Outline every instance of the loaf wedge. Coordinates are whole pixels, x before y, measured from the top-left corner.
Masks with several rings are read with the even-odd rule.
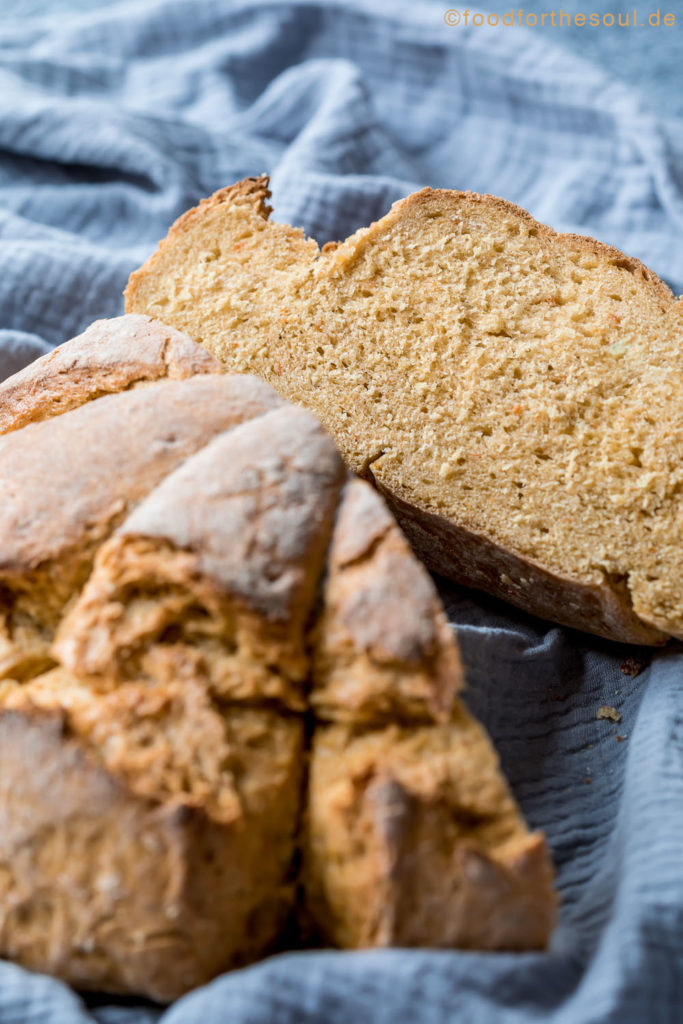
[[[159,383],[152,387],[104,397],[51,420],[31,424],[0,439],[0,677],[28,678],[51,664],[50,645],[63,612],[88,578],[97,548],[145,496],[185,459],[222,431],[280,404],[278,397],[260,381],[221,374]]]
[[[310,696],[311,705],[320,719],[350,723],[405,721],[446,721],[462,683],[462,671],[457,647],[432,580],[414,556],[387,506],[368,485],[353,479],[346,487],[329,552],[323,602],[315,632],[313,687]]]
[[[128,315],[94,322],[80,335],[62,344],[21,371],[0,383],[0,434],[8,433],[28,424],[52,418],[102,396],[135,388],[163,379],[178,380],[200,374],[221,372],[220,364],[204,350],[199,348],[186,336],[163,324],[141,315]]]
[[[458,704],[448,723],[401,725],[397,723],[358,731],[340,723],[319,727],[313,737],[304,850],[304,874],[307,910],[324,941],[341,948],[357,948],[422,945],[495,950],[543,949],[557,909],[548,896],[554,874],[542,836],[528,832],[501,774],[497,759],[482,728]]]
[[[303,721],[267,708],[223,707],[210,700],[200,680],[182,677],[171,684],[127,683],[107,693],[58,669],[23,686],[5,687],[0,704],[0,807],[3,825],[0,841],[0,951],[28,968],[53,974],[82,989],[140,993],[166,1003],[227,969],[253,960],[272,944],[292,904],[292,863],[298,822],[303,761]]]
[[[283,395],[312,409],[330,430],[351,468],[381,489],[417,551],[433,570],[505,599],[533,613],[616,640],[657,645],[683,633],[683,306],[654,274],[636,260],[586,237],[556,234],[517,207],[488,195],[425,189],[396,204],[386,216],[338,245],[319,246],[300,232],[269,220],[267,178],[256,178],[224,189],[180,218],[148,262],[129,279],[125,308],[162,319],[201,343],[233,370],[260,374]]]
[[[458,653],[431,579],[410,551],[381,498],[365,484],[355,480],[347,486],[333,536],[321,615],[317,624],[311,704],[315,712],[303,837],[303,875],[306,913],[311,927],[321,941],[343,948],[423,945],[487,949],[542,948],[552,927],[557,905],[549,896],[553,873],[543,836],[528,831],[501,772],[498,759],[482,727],[472,718],[457,695],[462,680]]]
[[[75,674],[114,680],[178,677],[187,663],[209,679],[212,691],[223,700],[278,700],[294,710],[305,710],[308,669],[307,634],[345,472],[334,443],[315,418],[303,410],[284,406],[221,434],[164,480],[99,550],[92,575],[75,605],[62,621],[53,650],[55,657]]]

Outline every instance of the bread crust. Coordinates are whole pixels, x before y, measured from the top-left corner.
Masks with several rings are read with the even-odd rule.
[[[329,553],[323,606],[316,628],[314,683],[309,702],[322,720],[362,723],[447,720],[464,679],[458,651],[433,583],[412,554],[393,517],[379,495],[365,483],[355,479],[346,484]]]
[[[160,382],[153,387],[107,396],[52,420],[31,424],[0,439],[0,487],[4,495],[0,507],[0,676],[23,677],[49,665],[49,644],[65,605],[82,586],[90,572],[95,550],[138,503],[178,465],[218,433],[282,403],[272,390],[260,382],[240,376],[205,375],[182,381]]]
[[[165,1003],[258,954],[275,939],[292,898],[291,881],[287,881],[299,795],[301,731],[293,728],[285,775],[273,773],[269,793],[258,812],[241,811],[232,825],[212,820],[203,807],[190,805],[180,797],[162,800],[135,795],[123,779],[105,768],[96,752],[73,731],[67,710],[41,708],[24,699],[22,708],[0,708],[0,947],[4,955],[31,969],[53,973],[78,988],[119,993],[138,992]]]
[[[421,946],[511,950],[544,948],[554,923],[556,903],[551,894],[553,871],[543,836],[525,831],[482,731],[461,707],[456,707],[450,722],[403,729],[395,724],[362,732],[338,723],[317,730],[313,742],[304,846],[304,874],[308,910],[324,941],[346,948]]]
[[[199,553],[198,570],[216,581],[269,622],[291,622],[295,606],[309,607],[323,564],[338,498],[346,473],[340,454],[318,420],[306,410],[287,405],[267,411],[209,442],[200,453],[174,472],[133,512],[119,530],[120,536],[157,538]]]
[[[0,477],[7,498],[0,510],[1,669],[17,678],[0,684],[0,954],[84,988],[145,995],[163,1002],[270,951],[294,905],[294,889],[307,892],[308,919],[325,940],[343,946],[410,944],[518,949],[545,944],[557,912],[548,851],[542,836],[529,834],[502,777],[491,744],[457,700],[462,674],[457,644],[434,588],[375,489],[350,477],[331,439],[310,412],[286,404],[265,384],[251,377],[212,374],[98,398],[49,422],[32,423],[0,440]],[[484,820],[475,822],[468,810],[474,792]],[[425,845],[417,866],[413,837]],[[458,892],[455,901],[444,890],[453,882]],[[295,877],[301,853],[304,879]],[[339,801],[340,785],[353,799]]]
[[[106,397],[51,422],[32,425],[0,441],[0,480],[4,481],[4,499],[0,508],[0,571],[27,571],[59,556],[80,540],[87,528],[97,541],[103,538],[107,523],[119,521],[179,464],[217,434],[281,404],[271,389],[255,380],[234,376],[201,376],[187,381],[162,383],[151,389]]]
[[[5,434],[27,425],[57,416],[106,394],[116,393],[163,379],[179,380],[197,375],[223,372],[221,364],[204,349],[173,328],[140,314],[128,314],[114,319],[96,321],[79,336],[67,341],[0,384],[0,434]]]
[[[331,544],[321,612],[316,627],[310,704],[315,714],[303,836],[303,876],[306,926],[323,942],[347,948],[406,945],[496,949],[544,948],[555,921],[556,901],[552,891],[552,866],[543,836],[528,833],[499,770],[499,763],[484,733],[457,698],[463,675],[454,635],[445,618],[433,582],[415,558],[379,494],[357,478],[345,488]]]
[[[171,474],[132,513],[97,555],[94,571],[78,601],[63,621],[52,653],[75,674],[121,678],[158,673],[162,649],[149,649],[162,631],[178,630],[177,643],[203,651],[202,668],[223,700],[278,700],[299,711],[305,708],[304,684],[308,673],[307,629],[322,573],[340,490],[347,472],[333,442],[310,412],[285,405],[222,434]],[[155,617],[139,614],[127,595],[146,592],[154,591],[157,603]],[[221,631],[203,632],[202,622],[191,620],[199,607],[207,620],[223,623]],[[195,632],[188,637],[188,618]]]
[[[493,541],[427,509],[405,500],[394,490],[385,486],[379,473],[375,475],[371,464],[367,473],[384,497],[412,546],[429,569],[465,586],[474,587],[543,619],[549,619],[579,630],[586,630],[610,640],[648,645],[666,644],[670,636],[637,616],[633,610],[628,589],[622,581],[610,580],[604,583],[584,584],[549,571],[541,565]]]

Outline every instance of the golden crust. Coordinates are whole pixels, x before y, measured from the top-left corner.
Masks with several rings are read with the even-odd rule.
[[[0,709],[0,802],[4,823],[0,843],[0,944],[3,954],[31,969],[50,972],[79,988],[141,994],[168,1002],[224,970],[251,960],[275,939],[293,897],[289,872],[299,803],[301,726],[265,712],[242,712],[258,720],[262,737],[272,736],[272,725],[278,725],[277,744],[270,738],[271,754],[240,743],[240,731],[234,733],[239,748],[230,752],[240,771],[240,796],[234,821],[215,820],[201,805],[194,805],[181,794],[160,801],[131,789],[130,776],[121,767],[111,770],[88,739],[78,715],[61,707],[58,694],[42,705],[32,703],[29,686],[12,707]],[[249,788],[256,782],[259,799],[250,799]],[[103,721],[112,731],[117,717]],[[127,741],[134,756],[135,739]]]
[[[115,678],[155,677],[161,669],[160,658],[170,656],[159,639],[173,630],[175,660],[196,655],[215,692],[229,700],[277,699],[299,710],[306,706],[302,690],[308,669],[306,632],[323,568],[337,502],[345,474],[342,459],[316,419],[303,410],[285,405],[224,433],[168,476],[128,518],[111,540],[100,548],[90,580],[62,623],[52,653],[74,673]]]
[[[413,556],[392,515],[375,491],[357,479],[346,486],[329,554],[323,604],[316,630],[314,685],[309,699],[318,716],[325,720],[380,724],[390,721],[444,720],[450,716],[455,696],[462,686],[462,669],[456,645],[433,583]]]
[[[457,645],[428,574],[414,557],[379,495],[361,480],[350,480],[332,441],[311,413],[285,404],[265,383],[247,376],[215,375],[153,384],[141,391],[100,398],[47,423],[27,425],[0,441],[0,464],[7,494],[0,598],[11,657],[3,669],[17,678],[0,684],[0,951],[31,969],[51,972],[78,987],[145,995],[164,1001],[268,952],[294,908],[298,856],[303,852],[309,926],[338,946],[410,944],[534,949],[548,940],[556,909],[548,852],[542,837],[527,832],[487,739],[456,698],[463,679]],[[392,831],[394,794],[401,792],[401,836]],[[434,917],[430,908],[443,895],[450,914]],[[466,815],[474,793],[481,824]],[[360,798],[339,803],[344,786]],[[337,874],[326,852],[347,864]],[[416,841],[425,854],[418,868],[413,849]],[[446,900],[444,883],[460,893]]]
[[[331,545],[321,613],[317,622],[311,702],[318,723],[313,733],[303,845],[306,926],[324,942],[344,948],[403,945],[498,949],[544,948],[555,923],[552,864],[542,835],[530,835],[508,790],[488,738],[456,697],[463,680],[457,646],[430,579],[415,559],[382,500],[366,483],[356,480],[347,484]]]
[[[4,494],[0,509],[0,677],[24,677],[44,669],[50,661],[49,644],[65,607],[82,586],[89,575],[96,549],[124,519],[127,513],[174,469],[218,433],[281,403],[277,396],[262,383],[241,376],[203,375],[181,381],[165,381],[146,388],[103,397],[52,420],[29,425],[0,439],[0,488]]]
[[[8,433],[21,427],[57,416],[102,396],[127,390],[163,379],[181,380],[199,374],[222,373],[222,366],[210,354],[185,335],[147,316],[129,314],[118,318],[96,321],[82,334],[64,343],[0,384],[0,434]]]
[[[504,783],[488,739],[462,707],[457,707],[449,723],[402,728],[397,725],[358,734],[342,724],[317,730],[313,743],[304,846],[304,877],[307,909],[323,941],[346,948],[421,945],[484,949],[544,949],[553,926],[556,906],[552,893],[552,867],[542,835],[528,833]]]

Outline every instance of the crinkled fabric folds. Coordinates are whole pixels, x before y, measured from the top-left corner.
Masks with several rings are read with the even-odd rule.
[[[145,259],[176,216],[205,195],[248,174],[271,172],[276,218],[302,226],[321,242],[340,237],[384,214],[393,201],[424,185],[463,188],[503,195],[559,229],[593,234],[646,261],[677,290],[683,290],[683,131],[653,118],[634,94],[590,65],[524,30],[455,31],[443,24],[443,5],[317,0],[137,0],[52,16],[5,20],[0,34],[0,378],[102,317],[118,315],[128,273]],[[505,770],[531,824],[545,830],[552,845],[563,901],[561,922],[549,953],[497,956],[448,951],[306,952],[283,954],[220,978],[166,1009],[128,1000],[78,996],[57,981],[0,963],[0,1024],[71,1024],[163,1021],[167,1024],[397,1024],[527,1024],[536,1020],[556,1024],[666,1024],[683,1019],[683,656],[679,644],[655,652],[627,649],[554,627],[444,584],[442,590],[463,647],[468,673],[468,700],[497,743]],[[620,670],[626,656],[643,659],[644,669],[636,678]],[[621,711],[619,724],[595,718],[605,703]]]

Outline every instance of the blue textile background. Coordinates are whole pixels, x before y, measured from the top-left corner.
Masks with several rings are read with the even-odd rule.
[[[443,24],[444,4],[301,0],[136,0],[49,18],[5,20],[0,30],[0,378],[77,332],[97,317],[119,314],[127,274],[147,256],[174,218],[200,197],[249,173],[272,172],[275,218],[301,225],[322,242],[342,236],[384,213],[394,200],[425,184],[488,191],[510,198],[559,229],[591,233],[646,261],[678,291],[683,290],[683,134],[680,124],[657,122],[632,92],[579,59],[520,29],[452,30]],[[627,649],[554,627],[443,584],[442,590],[466,655],[469,703],[494,736],[506,771],[531,823],[546,830],[555,855],[563,901],[562,919],[550,953],[519,956],[420,951],[288,953],[219,979],[165,1011],[133,1001],[81,999],[56,981],[0,963],[0,1024],[83,1024],[163,1020],[168,1024],[398,1024],[475,1024],[549,1021],[553,1024],[667,1024],[683,1020],[683,653],[679,644],[657,652]],[[626,655],[642,657],[645,669],[636,679],[619,670]],[[595,719],[603,703],[620,709],[621,724]]]

